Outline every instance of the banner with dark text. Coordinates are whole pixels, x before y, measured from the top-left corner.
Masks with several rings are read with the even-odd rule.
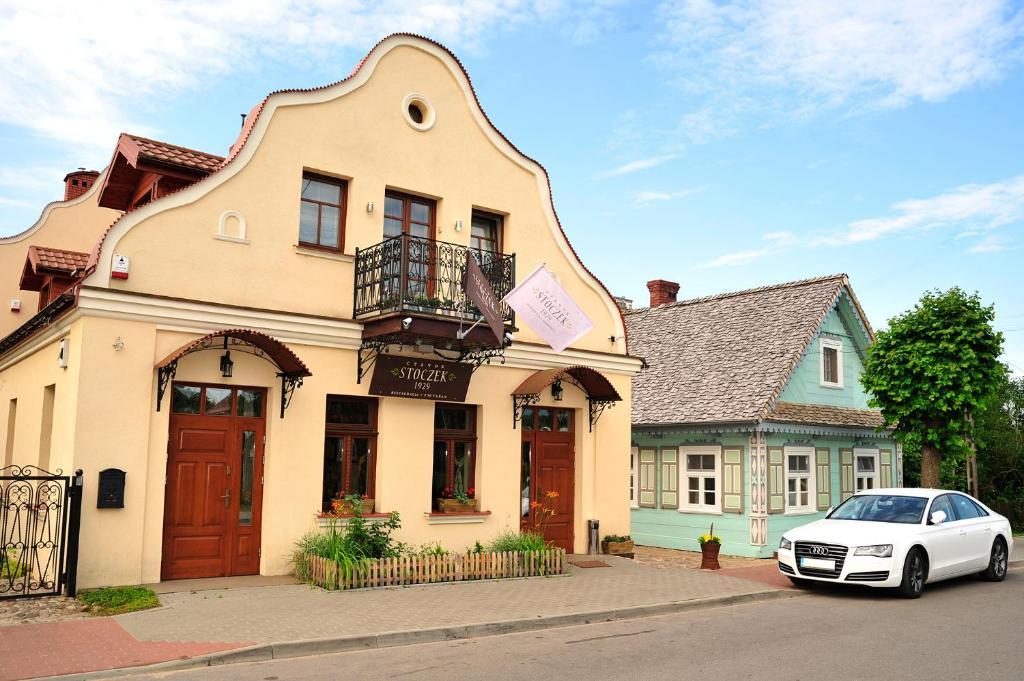
[[[457,402],[465,401],[472,373],[472,365],[432,359],[390,355],[379,355],[375,362],[369,389],[370,394],[382,396]]]

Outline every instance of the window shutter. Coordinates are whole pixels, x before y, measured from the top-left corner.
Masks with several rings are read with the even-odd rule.
[[[855,486],[854,479],[855,475],[854,470],[854,454],[852,449],[840,449],[841,487],[841,500],[844,501],[853,495]]]
[[[724,491],[722,509],[725,513],[743,513],[743,448],[724,448],[723,453],[723,487]]]
[[[662,509],[677,509],[679,505],[678,498],[678,484],[679,480],[678,467],[678,451],[674,448],[661,448],[661,476],[660,481],[661,489],[660,500]]]
[[[831,484],[830,461],[830,448],[816,448],[816,477],[817,509],[820,511],[826,511],[831,505]]]
[[[879,483],[881,487],[893,487],[892,465],[893,459],[892,450],[881,449],[879,452],[879,459],[880,479]]]
[[[656,508],[656,464],[657,454],[655,449],[641,449],[639,454],[640,458],[639,469],[639,506],[647,508]]]
[[[769,499],[768,514],[778,514],[785,512],[785,485],[784,450],[780,447],[768,447],[768,475]]]

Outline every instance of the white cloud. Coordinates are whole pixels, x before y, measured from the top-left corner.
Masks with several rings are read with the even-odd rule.
[[[967,184],[927,199],[910,199],[894,203],[890,215],[853,221],[844,228],[822,235],[818,233],[799,236],[789,232],[770,232],[762,237],[770,243],[761,248],[727,253],[699,266],[704,268],[746,264],[762,257],[801,247],[839,247],[867,243],[907,233],[925,235],[937,230],[957,230],[952,239],[957,242],[970,239],[978,239],[967,251],[978,254],[999,252],[1007,249],[1007,239],[991,232],[1002,227],[1024,221],[1024,174],[985,185]]]
[[[22,199],[18,199],[0,196],[0,206],[7,206],[29,208],[35,207],[38,205],[34,202]]]
[[[108,0],[93,2],[0,0],[0,122],[23,128],[44,137],[79,146],[94,145],[108,151],[120,131],[151,132],[142,111],[160,107],[186,91],[194,91],[222,76],[272,60],[324,61],[339,50],[349,48],[366,49],[389,32],[400,30],[427,34],[461,49],[480,48],[486,33],[528,21],[564,19],[579,9],[574,3],[545,0],[452,0],[410,4],[396,0],[381,0],[371,3],[355,0],[226,0],[219,2]]]
[[[634,160],[598,174],[597,177],[602,179],[629,174],[658,166],[675,159],[679,157],[679,154],[671,153],[673,154],[665,154]]]
[[[641,191],[636,193],[634,199],[636,204],[642,205],[657,202],[669,201],[681,198],[702,192],[707,188],[703,187],[694,187],[672,192],[656,191]]]
[[[916,100],[934,102],[999,78],[1023,56],[1024,13],[1009,0],[861,0],[857,2],[823,2],[819,0],[738,0],[729,4],[709,0],[668,1],[661,7],[668,49],[656,56],[656,61],[670,70],[689,89],[717,96],[731,107],[742,107],[770,114],[810,115],[824,108],[897,107]]]

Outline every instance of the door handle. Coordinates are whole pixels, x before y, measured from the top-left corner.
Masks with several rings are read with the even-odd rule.
[[[230,504],[230,489],[225,489],[224,495],[220,498],[223,500],[225,508],[229,508]]]

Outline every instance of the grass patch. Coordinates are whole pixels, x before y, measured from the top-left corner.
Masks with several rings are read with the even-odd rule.
[[[542,551],[547,548],[544,538],[538,533],[528,531],[520,532],[506,530],[493,539],[487,547],[487,551],[501,552]]]
[[[108,587],[79,593],[77,599],[92,610],[93,606],[99,606],[99,610],[93,614],[102,616],[115,615],[157,607],[161,604],[156,594],[148,588],[137,586],[124,586],[120,587]]]

